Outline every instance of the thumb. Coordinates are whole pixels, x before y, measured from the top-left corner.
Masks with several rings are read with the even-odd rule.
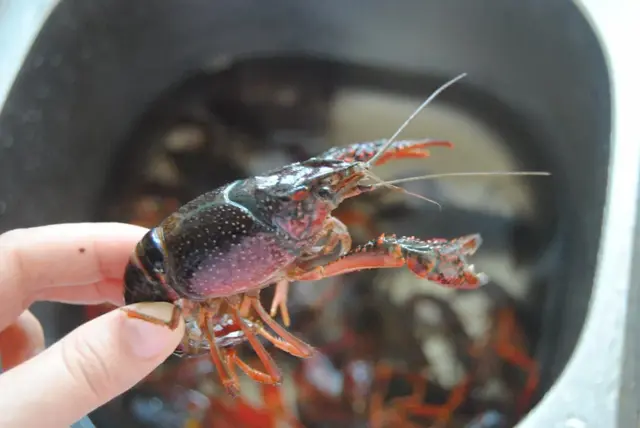
[[[24,363],[0,375],[0,426],[23,427],[68,427],[96,408],[129,389],[146,376],[172,353],[184,335],[184,324],[183,319],[175,330],[127,316],[122,310],[114,310],[81,326],[40,354]],[[166,321],[170,320],[174,306],[168,303],[139,303],[128,307],[140,313]]]

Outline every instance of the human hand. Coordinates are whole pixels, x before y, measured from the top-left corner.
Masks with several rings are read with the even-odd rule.
[[[83,223],[47,226],[11,231],[0,236],[0,363],[5,371],[0,376],[0,427],[68,427],[91,411],[132,387],[166,359],[178,344],[184,333],[184,321],[174,330],[129,317],[122,310],[114,310],[84,324],[44,351],[44,337],[41,325],[28,308],[33,302],[42,300],[81,304],[113,303],[123,305],[123,273],[130,254],[146,230],[136,226],[114,223]],[[174,306],[168,303],[142,303],[135,305],[136,311],[169,320]]]

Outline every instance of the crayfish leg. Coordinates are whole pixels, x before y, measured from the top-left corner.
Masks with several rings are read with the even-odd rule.
[[[342,256],[346,254],[350,251],[352,244],[352,239],[349,233],[347,226],[335,217],[330,216],[325,222],[322,236],[319,241],[326,240],[326,242],[315,248],[305,255],[304,261],[294,266],[292,277],[302,271],[306,274],[312,274],[309,272],[322,272],[322,268],[312,268],[302,267],[306,264],[325,256],[333,254],[340,245],[338,256]],[[283,322],[286,327],[290,327],[290,317],[287,304],[287,300],[290,282],[288,277],[277,282],[274,296],[271,304],[270,313],[270,317],[276,317],[279,308],[280,310]]]
[[[250,366],[237,356],[237,352],[233,348],[226,351],[230,359],[248,376],[255,381],[261,383],[270,385],[275,386],[279,385],[280,380],[268,374],[253,368]]]
[[[272,342],[275,346],[301,358],[307,358],[312,356],[313,352],[313,348],[309,345],[296,337],[290,333],[271,318],[260,302],[258,293],[247,294],[247,297],[251,299],[253,308],[266,325],[273,330],[275,334],[281,338],[281,341],[276,340],[265,331],[260,334]],[[292,348],[291,350],[282,348],[284,344],[289,344]]]
[[[469,380],[470,379],[466,378],[452,390],[445,404],[436,405],[412,403],[406,405],[406,409],[413,417],[425,417],[434,419],[440,423],[448,423],[456,409],[463,403],[467,396]]]
[[[233,371],[233,367],[225,357],[218,346],[214,336],[209,327],[212,322],[212,317],[216,314],[212,313],[207,313],[199,323],[199,327],[204,334],[206,339],[209,344],[209,353],[212,361],[218,373],[221,383],[230,397],[235,398],[240,394],[240,387],[238,379]]]
[[[307,354],[306,354],[292,344],[272,335],[264,328],[260,328],[258,331],[259,334],[279,349],[299,358],[307,358]]]
[[[240,395],[240,387],[236,374],[229,371],[229,365],[224,361],[224,357],[214,340],[213,342],[210,342],[210,356],[218,373],[221,383],[230,397],[235,398]]]
[[[231,310],[231,314],[235,324],[239,326],[253,349],[264,366],[267,373],[274,384],[281,384],[282,376],[275,362],[259,340],[254,332],[244,321],[240,315],[238,307],[240,305],[235,304],[228,299],[228,303]]]
[[[323,251],[318,255],[325,255],[332,254],[337,246],[340,245],[340,249],[339,256],[342,256],[346,254],[351,250],[352,244],[352,238],[346,225],[341,221],[335,217],[330,216],[327,220],[324,226],[328,240]]]
[[[518,399],[517,408],[520,414],[524,414],[528,409],[539,384],[539,374],[537,365],[534,363],[529,367],[522,367],[528,373],[526,382],[523,390]]]
[[[383,415],[384,409],[384,402],[393,373],[393,368],[383,363],[380,363],[375,366],[374,382],[369,404],[369,423],[372,428],[382,428],[384,424],[384,419]]]
[[[245,296],[242,300],[239,309],[240,316],[243,318],[247,318],[250,314],[251,307],[251,301]]]
[[[290,317],[287,304],[287,301],[289,289],[289,281],[285,279],[277,282],[276,285],[275,291],[270,310],[270,316],[274,318],[277,314],[279,308],[280,310],[282,319],[285,326],[290,327]]]
[[[222,360],[226,368],[232,379],[234,384],[239,385],[240,383],[235,369],[236,357],[236,352],[234,348],[223,348],[221,350]]]
[[[442,422],[446,422],[453,411],[449,409],[448,403],[444,405],[434,405],[422,403],[425,398],[428,385],[428,379],[424,376],[411,373],[404,373],[399,375],[406,379],[412,386],[412,393],[409,395],[392,399],[389,404],[393,409],[396,415],[402,419],[406,424],[410,416],[434,419]],[[384,413],[384,401],[389,383],[396,373],[393,368],[381,362],[376,368],[376,375],[375,379],[377,387],[372,394],[370,408],[370,422],[372,427],[381,427]]]
[[[160,317],[160,315],[156,316],[150,315],[146,313],[142,313],[132,308],[137,307],[142,308],[148,304],[146,302],[142,302],[131,305],[128,307],[120,308],[128,317],[143,320],[153,324],[166,326],[172,330],[176,329],[180,323],[181,311],[177,306],[173,305],[171,317],[168,321]]]
[[[539,383],[539,377],[538,366],[535,360],[525,353],[521,344],[521,336],[515,314],[512,308],[499,309],[497,316],[497,327],[496,340],[494,346],[497,355],[505,361],[518,367],[526,373],[526,380],[524,388],[518,399],[517,407],[519,412],[524,413],[527,407],[530,403]]]

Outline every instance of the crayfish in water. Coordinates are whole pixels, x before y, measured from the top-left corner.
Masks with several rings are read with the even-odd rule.
[[[287,331],[272,318],[278,307],[287,326],[286,298],[288,282],[300,280],[316,280],[362,269],[407,267],[419,277],[450,287],[475,288],[487,282],[486,275],[474,271],[465,258],[474,253],[481,243],[480,235],[471,235],[451,240],[437,239],[427,240],[411,237],[381,236],[358,248],[351,249],[352,241],[346,226],[330,214],[345,200],[386,185],[371,172],[371,168],[395,158],[427,158],[431,147],[453,147],[448,141],[395,141],[402,128],[390,139],[335,148],[305,161],[291,164],[265,174],[235,181],[200,196],[184,205],[147,233],[137,245],[125,272],[125,303],[165,301],[175,304],[174,315],[169,323],[126,309],[128,315],[175,328],[181,315],[185,320],[187,332],[175,354],[190,356],[209,354],[228,393],[235,397],[239,392],[239,383],[235,373],[235,365],[256,381],[276,385],[281,381],[280,371],[260,340],[260,336],[291,355],[306,358],[312,356],[313,348]],[[249,342],[264,366],[264,371],[252,368],[237,357],[233,348],[240,342]],[[258,300],[261,289],[277,283],[277,291],[270,315]],[[425,106],[439,91],[458,80],[460,76],[441,87],[421,107]],[[379,182],[366,185],[367,179]]]

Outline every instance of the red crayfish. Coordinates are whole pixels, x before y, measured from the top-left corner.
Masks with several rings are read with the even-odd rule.
[[[477,274],[465,258],[476,251],[481,242],[480,235],[471,235],[451,240],[439,239],[424,240],[412,237],[381,236],[354,250],[347,227],[330,213],[344,200],[386,185],[371,172],[371,168],[394,158],[426,158],[431,147],[452,147],[448,141],[395,141],[395,138],[420,109],[389,139],[335,148],[308,160],[291,164],[259,176],[238,180],[202,195],[184,205],[147,233],[137,245],[125,272],[125,303],[164,301],[175,303],[174,316],[169,323],[127,309],[128,315],[176,328],[181,314],[185,318],[187,333],[175,354],[191,356],[209,353],[225,388],[233,397],[239,393],[235,365],[256,381],[277,385],[281,380],[280,370],[257,336],[262,336],[278,348],[298,357],[305,358],[312,356],[313,348],[290,333],[272,318],[279,306],[287,326],[286,294],[288,281],[320,279],[364,269],[401,267],[405,265],[419,277],[450,287],[473,288],[483,285],[487,280],[485,274]],[[246,341],[251,345],[264,366],[264,372],[252,368],[236,356],[235,345]],[[278,283],[271,315],[266,311],[259,299],[260,289]],[[440,92],[463,76],[462,75],[438,89],[421,107],[425,106]],[[365,185],[366,178],[378,183]]]

